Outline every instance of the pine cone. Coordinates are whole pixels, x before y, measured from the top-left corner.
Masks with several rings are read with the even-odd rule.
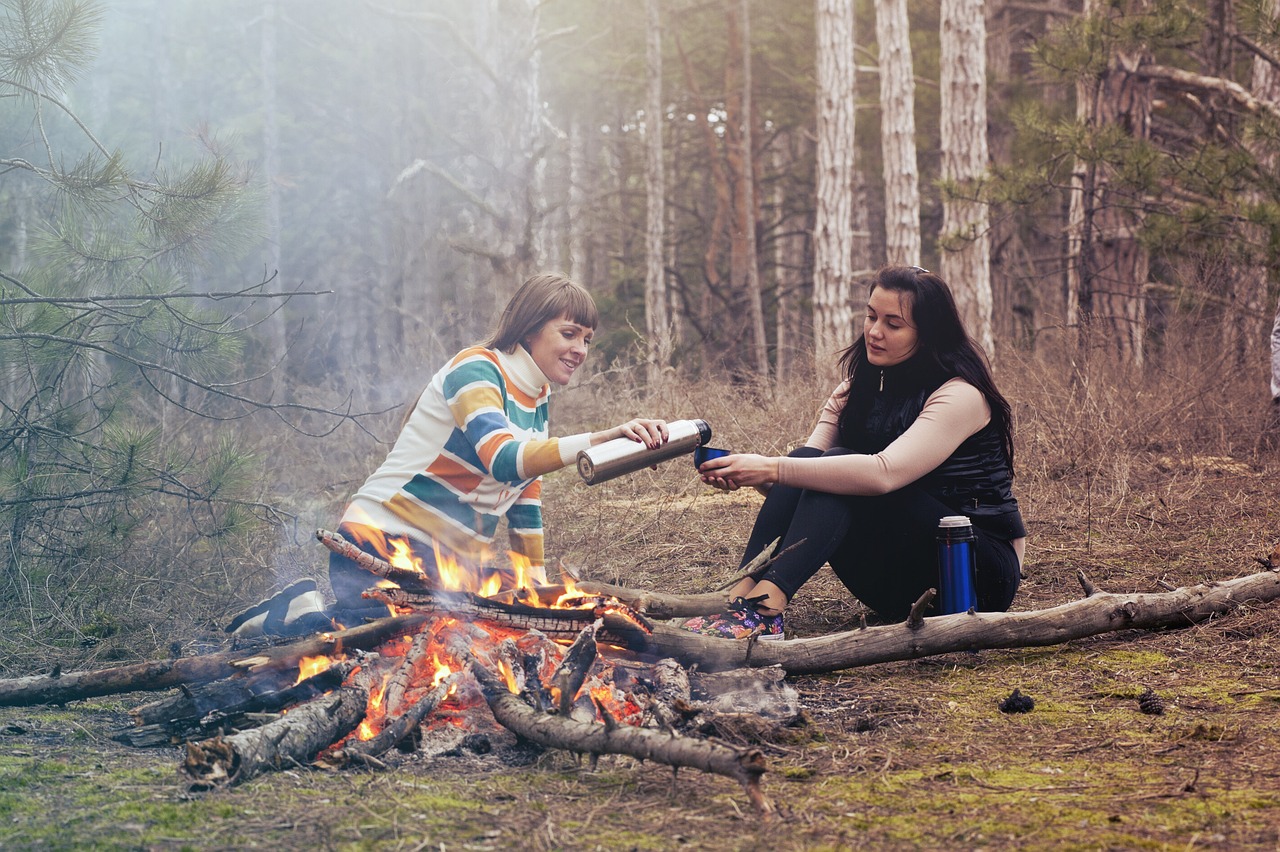
[[[1138,703],[1139,709],[1142,713],[1150,715],[1159,715],[1163,714],[1165,708],[1163,700],[1148,686],[1143,693],[1138,697]]]
[[[1019,689],[1015,688],[1011,694],[1006,698],[999,702],[998,709],[1004,713],[1024,713],[1031,712],[1034,707],[1034,700],[1027,696],[1022,695]]]

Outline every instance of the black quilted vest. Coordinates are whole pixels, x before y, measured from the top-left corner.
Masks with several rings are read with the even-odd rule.
[[[1026,536],[1026,531],[1012,487],[1013,471],[996,424],[992,422],[967,439],[938,467],[914,483],[956,513],[970,517],[976,527],[987,530],[1000,538],[1011,539]],[[884,389],[873,388],[870,408],[859,423],[857,417],[842,418],[840,433],[842,445],[858,453],[874,454],[884,449],[907,430],[923,409],[926,400],[947,378],[914,376],[911,371],[891,368],[883,371]],[[871,368],[878,382],[882,371]]]

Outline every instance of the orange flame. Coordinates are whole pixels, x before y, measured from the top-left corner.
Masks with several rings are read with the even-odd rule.
[[[356,735],[359,740],[363,741],[371,739],[379,732],[385,712],[382,704],[390,677],[390,672],[383,674],[380,685],[371,690],[364,719],[357,728]]]
[[[446,664],[440,661],[438,656],[433,656],[433,660],[435,667],[433,678],[431,682],[431,687],[433,688],[439,685],[446,678],[453,673],[452,669]]]
[[[307,656],[302,658],[299,665],[299,673],[295,685],[308,678],[328,670],[334,662],[328,656]]]
[[[515,674],[507,660],[500,659],[497,664],[500,673],[503,677],[509,692],[514,694],[518,693],[519,689]]]

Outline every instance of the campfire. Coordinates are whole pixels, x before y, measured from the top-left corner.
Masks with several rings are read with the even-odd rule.
[[[512,552],[510,569],[469,570],[447,554],[437,551],[435,567],[426,571],[405,542],[394,539],[361,542],[381,554],[375,557],[335,532],[319,530],[316,537],[331,550],[355,560],[378,579],[364,596],[387,604],[393,617],[353,629],[341,625],[314,640],[330,646],[323,654],[300,651],[296,662],[274,655],[246,659],[242,674],[183,690],[181,695],[137,708],[126,738],[135,745],[186,740],[181,772],[191,790],[214,790],[279,766],[308,762],[327,767],[383,764],[378,758],[395,748],[411,748],[425,726],[452,725],[481,736],[498,725],[536,744],[597,756],[612,753],[723,774],[740,782],[758,812],[773,809],[759,785],[765,768],[762,752],[683,734],[700,711],[693,699],[689,673],[678,663],[643,653],[654,627],[646,617],[613,596],[578,591],[571,579],[564,585],[533,586],[528,562]]]
[[[576,580],[557,587],[530,584],[526,565],[470,576],[447,566],[426,572],[389,542],[381,558],[369,555],[340,536],[323,530],[316,535],[326,546],[360,561],[379,580],[366,594],[387,604],[393,614],[358,626],[334,625],[334,630],[289,642],[77,672],[53,671],[0,682],[0,705],[64,704],[78,699],[143,690],[178,692],[132,710],[133,723],[115,738],[138,747],[186,743],[180,774],[190,790],[215,790],[284,766],[386,766],[392,749],[414,750],[420,737],[448,729],[479,742],[501,730],[536,746],[596,757],[613,754],[723,775],[740,783],[758,814],[774,811],[761,786],[766,763],[761,748],[731,746],[716,733],[803,721],[797,693],[784,678],[964,650],[1044,646],[1117,630],[1179,628],[1231,612],[1243,603],[1280,599],[1280,546],[1261,558],[1259,573],[1157,592],[1107,593],[1076,572],[1085,597],[1043,610],[999,613],[974,612],[925,617],[934,590],[923,594],[906,621],[778,642],[734,641],[699,636],[662,621],[707,612],[723,602],[723,592],[679,595]],[[763,571],[775,556],[776,541],[744,573]],[[1158,697],[1143,710],[1158,713]]]

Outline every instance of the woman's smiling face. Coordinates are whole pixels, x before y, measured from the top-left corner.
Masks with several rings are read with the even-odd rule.
[[[912,320],[910,300],[904,299],[902,293],[877,286],[870,294],[864,325],[864,339],[869,363],[882,368],[900,364],[915,354],[919,344],[918,332]]]
[[[594,329],[578,324],[565,315],[546,323],[523,343],[539,368],[550,381],[560,385],[567,385],[576,370],[584,361],[594,334]]]

